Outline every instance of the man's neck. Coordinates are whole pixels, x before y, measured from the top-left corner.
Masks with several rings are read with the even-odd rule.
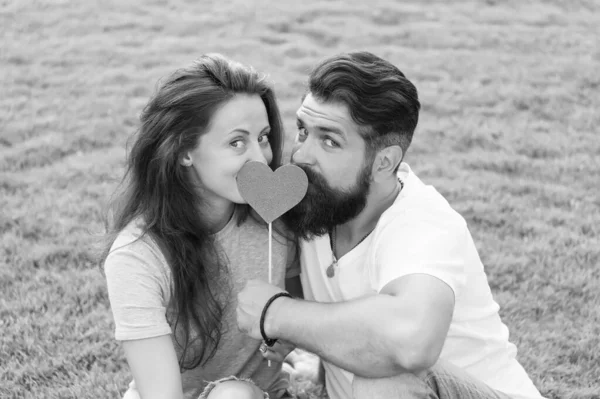
[[[395,201],[400,191],[400,184],[396,179],[392,182],[388,182],[378,185],[372,185],[367,198],[367,203],[363,211],[357,217],[346,223],[336,226],[336,239],[339,253],[338,258],[348,252],[375,228],[381,216]]]

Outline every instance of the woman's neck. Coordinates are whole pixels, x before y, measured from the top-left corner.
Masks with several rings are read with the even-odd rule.
[[[235,203],[228,201],[204,201],[202,208],[200,211],[208,229],[210,234],[215,234],[222,230],[226,226],[233,216],[235,209]]]

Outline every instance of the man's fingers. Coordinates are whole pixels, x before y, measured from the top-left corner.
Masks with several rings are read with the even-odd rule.
[[[244,325],[245,320],[243,311],[238,307],[236,310],[236,317],[238,330],[244,333],[248,333],[250,331],[249,327]]]
[[[265,342],[262,342],[259,348],[259,350],[264,358],[271,361],[283,363],[285,357],[277,347],[278,343],[277,342],[271,347],[267,346]]]
[[[267,360],[269,360],[273,362],[277,362],[282,363],[284,359],[282,355],[278,352],[274,351],[270,348],[265,352],[261,355]]]
[[[241,322],[241,316],[239,308],[238,308],[236,312],[236,317],[238,330],[242,332],[245,332],[245,329],[242,327]]]

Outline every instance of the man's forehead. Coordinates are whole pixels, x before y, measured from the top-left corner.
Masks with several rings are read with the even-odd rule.
[[[307,116],[307,117],[321,120],[325,120],[340,123],[347,123],[352,121],[347,106],[340,102],[327,101],[327,103],[316,98],[309,92],[305,97],[300,107],[297,112],[297,116],[303,119]]]

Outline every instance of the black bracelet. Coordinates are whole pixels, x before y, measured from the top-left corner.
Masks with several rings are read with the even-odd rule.
[[[280,297],[286,297],[293,298],[290,294],[286,292],[281,292],[272,296],[266,303],[262,311],[260,322],[260,331],[264,341],[267,346],[272,347],[278,339],[268,339],[264,330],[264,323],[267,310],[274,300]]]

